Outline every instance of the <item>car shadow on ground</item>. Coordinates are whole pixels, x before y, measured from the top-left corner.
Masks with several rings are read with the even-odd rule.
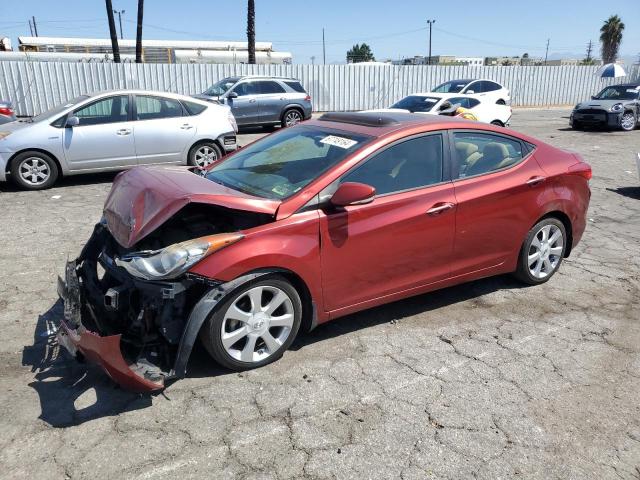
[[[35,329],[33,345],[24,348],[22,362],[23,366],[29,366],[34,374],[34,381],[29,384],[38,394],[41,405],[40,419],[57,428],[79,425],[88,421],[146,408],[152,405],[154,395],[133,393],[122,390],[109,379],[98,367],[79,363],[57,345],[55,334],[59,321],[63,316],[63,304],[58,300],[48,311],[39,316]],[[435,310],[500,290],[518,288],[524,286],[508,276],[498,276],[436,291],[363,311],[320,326],[311,332],[299,336],[290,348],[295,351],[309,345],[335,337],[389,322],[401,322],[404,318]],[[198,341],[189,360],[188,378],[210,378],[234,373],[217,365]]]
[[[76,175],[60,178],[49,191],[54,193],[59,188],[97,184],[108,183],[112,183],[115,177],[120,172],[108,172],[88,174]],[[19,192],[23,190],[10,181],[0,183],[0,193]]]
[[[606,188],[607,191],[610,191],[629,198],[640,200],[640,186],[632,186],[630,187]]]

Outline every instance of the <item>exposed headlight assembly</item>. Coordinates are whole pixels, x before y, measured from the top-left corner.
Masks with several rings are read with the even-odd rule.
[[[243,235],[236,233],[226,233],[202,237],[168,246],[160,250],[133,252],[114,259],[115,263],[126,270],[133,276],[147,280],[162,280],[176,278],[184,273],[197,263],[211,254],[242,239]]]
[[[616,103],[611,107],[611,111],[614,112],[618,112],[622,110],[623,108],[623,104],[621,103]]]

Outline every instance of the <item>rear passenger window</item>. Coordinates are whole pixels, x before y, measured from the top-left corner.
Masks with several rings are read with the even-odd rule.
[[[305,89],[304,88],[299,82],[295,81],[285,81],[284,83],[295,91],[301,93],[306,93]]]
[[[429,135],[408,140],[390,147],[371,158],[344,177],[341,182],[357,182],[366,184],[374,187],[377,195],[381,195],[428,186],[442,181],[443,156],[442,135]]]
[[[260,89],[260,94],[271,94],[284,93],[285,89],[280,85],[276,82],[272,81],[259,81]]]
[[[193,116],[193,115],[197,115],[201,113],[205,110],[206,110],[207,106],[187,101],[183,101],[183,105],[189,114]]]
[[[456,132],[454,136],[455,155],[454,170],[453,174],[454,178],[462,178],[484,174],[512,166],[520,162],[523,158],[522,144],[517,140],[495,135],[471,132]]]
[[[172,99],[150,96],[138,95],[136,98],[136,116],[137,120],[148,120],[168,118],[179,117],[184,116],[183,108],[179,101]]]

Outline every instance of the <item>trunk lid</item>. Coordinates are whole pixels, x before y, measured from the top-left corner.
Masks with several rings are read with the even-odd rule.
[[[122,173],[117,176],[105,203],[104,214],[109,230],[119,244],[128,249],[159,227],[189,203],[211,204],[233,209],[266,214],[275,216],[281,202],[248,195],[213,182],[193,173],[186,167],[137,167]]]

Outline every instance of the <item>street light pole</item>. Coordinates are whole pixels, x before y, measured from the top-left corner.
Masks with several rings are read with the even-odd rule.
[[[428,19],[427,22],[429,26],[429,49],[428,60],[428,64],[431,65],[432,51],[432,25],[437,21],[434,19]]]
[[[122,20],[121,17],[125,12],[125,10],[117,11],[119,10],[116,10],[112,11],[116,14],[118,14],[119,19],[119,23],[120,35],[121,39],[123,39]]]

